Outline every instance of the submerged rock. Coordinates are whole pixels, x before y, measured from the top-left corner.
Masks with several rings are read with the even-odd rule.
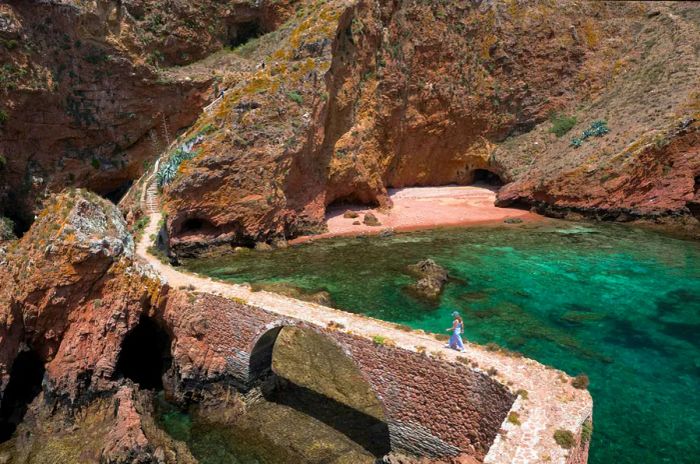
[[[409,271],[419,277],[418,281],[410,286],[411,290],[420,296],[430,299],[435,299],[439,297],[449,277],[447,271],[431,259],[426,259],[408,267]]]

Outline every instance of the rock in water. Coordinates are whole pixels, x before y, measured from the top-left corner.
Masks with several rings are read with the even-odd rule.
[[[449,277],[447,271],[431,259],[426,259],[408,267],[410,272],[417,275],[419,279],[416,283],[410,286],[411,290],[421,296],[430,299],[438,299]]]

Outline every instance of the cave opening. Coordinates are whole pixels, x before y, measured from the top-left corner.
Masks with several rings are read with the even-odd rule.
[[[150,317],[142,317],[138,324],[124,338],[117,363],[116,375],[130,379],[144,389],[153,390],[163,390],[163,376],[170,367],[172,362],[171,345],[172,339],[168,332]]]
[[[354,193],[352,194],[343,196],[333,199],[326,207],[326,213],[342,213],[349,210],[352,211],[360,211],[380,207],[379,202],[364,195]]]
[[[700,192],[700,174],[694,178],[694,197],[699,200],[695,201],[687,202],[687,206],[690,212],[695,218],[700,219],[700,200],[699,196]]]
[[[263,35],[264,31],[261,25],[258,21],[247,21],[245,22],[235,23],[228,26],[227,37],[227,43],[230,48],[235,48],[245,44],[250,41]]]
[[[180,234],[201,233],[211,231],[215,229],[214,225],[206,219],[195,217],[185,220],[180,228]]]
[[[491,171],[484,169],[476,169],[473,173],[473,177],[472,184],[485,184],[494,187],[502,187],[504,184],[503,180],[501,179],[499,175]]]
[[[5,390],[0,406],[0,443],[11,438],[17,427],[23,419],[29,405],[42,390],[42,382],[44,375],[44,365],[41,359],[34,350],[20,352],[13,362],[10,374],[10,379]]]
[[[129,179],[119,184],[115,189],[114,189],[103,194],[102,196],[116,205],[121,201],[123,197],[127,194],[134,182],[133,180]]]

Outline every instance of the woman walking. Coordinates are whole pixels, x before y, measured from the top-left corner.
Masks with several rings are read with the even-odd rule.
[[[461,335],[463,331],[463,320],[457,311],[452,313],[453,318],[454,318],[452,327],[447,329],[448,332],[452,332],[448,345],[445,346],[453,349],[463,352],[465,351],[462,340]]]

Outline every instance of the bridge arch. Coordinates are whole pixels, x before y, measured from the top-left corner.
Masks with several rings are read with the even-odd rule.
[[[250,386],[267,382],[262,391],[268,390],[266,397],[270,400],[296,408],[336,429],[378,457],[382,457],[391,451],[391,442],[387,409],[382,398],[360,364],[355,360],[351,350],[334,336],[335,332],[299,321],[279,320],[265,326],[255,337],[250,346],[250,356],[247,382]],[[272,395],[269,391],[271,382],[276,390]]]

